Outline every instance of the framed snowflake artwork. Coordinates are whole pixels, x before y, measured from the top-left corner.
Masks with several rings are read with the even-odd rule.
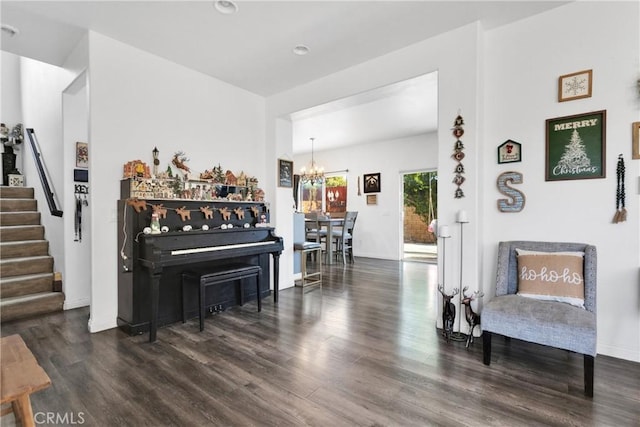
[[[592,96],[592,70],[585,70],[578,72],[560,76],[558,84],[558,101],[561,102],[573,100],[590,97]]]
[[[577,115],[555,118],[546,120],[545,174],[545,181],[600,178],[606,178],[606,109]]]

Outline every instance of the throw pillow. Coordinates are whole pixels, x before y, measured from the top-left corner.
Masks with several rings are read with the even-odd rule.
[[[516,249],[518,268],[518,295],[537,299],[558,301],[584,308],[584,281],[583,272],[584,252],[541,252]]]

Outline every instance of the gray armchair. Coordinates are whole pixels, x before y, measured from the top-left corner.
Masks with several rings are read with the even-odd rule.
[[[593,387],[594,359],[596,355],[596,289],[597,279],[596,275],[597,259],[595,246],[577,243],[535,242],[529,241],[512,241],[499,243],[496,288],[496,296],[484,306],[482,313],[483,345],[483,363],[488,366],[491,361],[491,336],[496,334],[579,353],[584,356],[584,379],[585,395],[593,397]],[[517,295],[518,276],[516,248],[533,251],[551,252],[580,251],[584,252],[584,308],[574,306],[563,302],[538,300]]]

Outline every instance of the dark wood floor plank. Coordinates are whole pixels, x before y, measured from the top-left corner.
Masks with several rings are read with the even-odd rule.
[[[251,302],[207,317],[201,333],[196,318],[159,329],[157,342],[149,344],[147,335],[129,336],[117,329],[90,335],[87,331],[88,309],[80,309],[2,324],[2,336],[19,333],[52,379],[52,387],[32,395],[33,412],[82,415],[83,425],[94,426],[414,426],[639,426],[640,414],[640,364],[598,355],[595,362],[594,399],[584,397],[582,356],[517,340],[494,339],[491,366],[483,366],[481,340],[477,339],[467,350],[463,342],[446,342],[435,326],[437,311],[437,272],[434,264],[389,261],[358,258],[354,265],[325,267],[323,288],[289,288],[281,291],[278,305],[265,298],[260,314]],[[12,425],[4,416],[1,425]]]

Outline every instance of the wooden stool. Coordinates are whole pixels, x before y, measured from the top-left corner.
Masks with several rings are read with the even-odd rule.
[[[186,322],[186,300],[185,295],[186,289],[186,285],[190,283],[197,283],[199,286],[199,315],[200,331],[204,330],[205,306],[205,292],[207,287],[210,286],[233,281],[239,281],[240,306],[244,304],[244,295],[243,280],[252,277],[256,278],[257,299],[258,311],[261,312],[261,301],[260,294],[262,278],[262,270],[260,266],[244,264],[234,264],[232,265],[223,266],[216,270],[197,271],[189,270],[183,272],[182,277],[182,295],[183,323]]]
[[[322,275],[321,260],[322,248],[320,243],[307,241],[294,244],[294,250],[301,253],[301,268],[302,278],[299,285],[296,282],[295,286],[303,287],[315,285],[322,285]],[[315,253],[316,261],[318,267],[317,271],[310,273],[307,270],[307,264],[306,266],[307,256],[310,253]]]
[[[51,380],[39,364],[19,334],[10,336],[1,338],[1,399],[0,404],[11,402],[11,407],[0,412],[0,417],[13,412],[17,421],[23,426],[31,427],[35,425],[33,412],[30,400],[30,394],[51,386]]]

